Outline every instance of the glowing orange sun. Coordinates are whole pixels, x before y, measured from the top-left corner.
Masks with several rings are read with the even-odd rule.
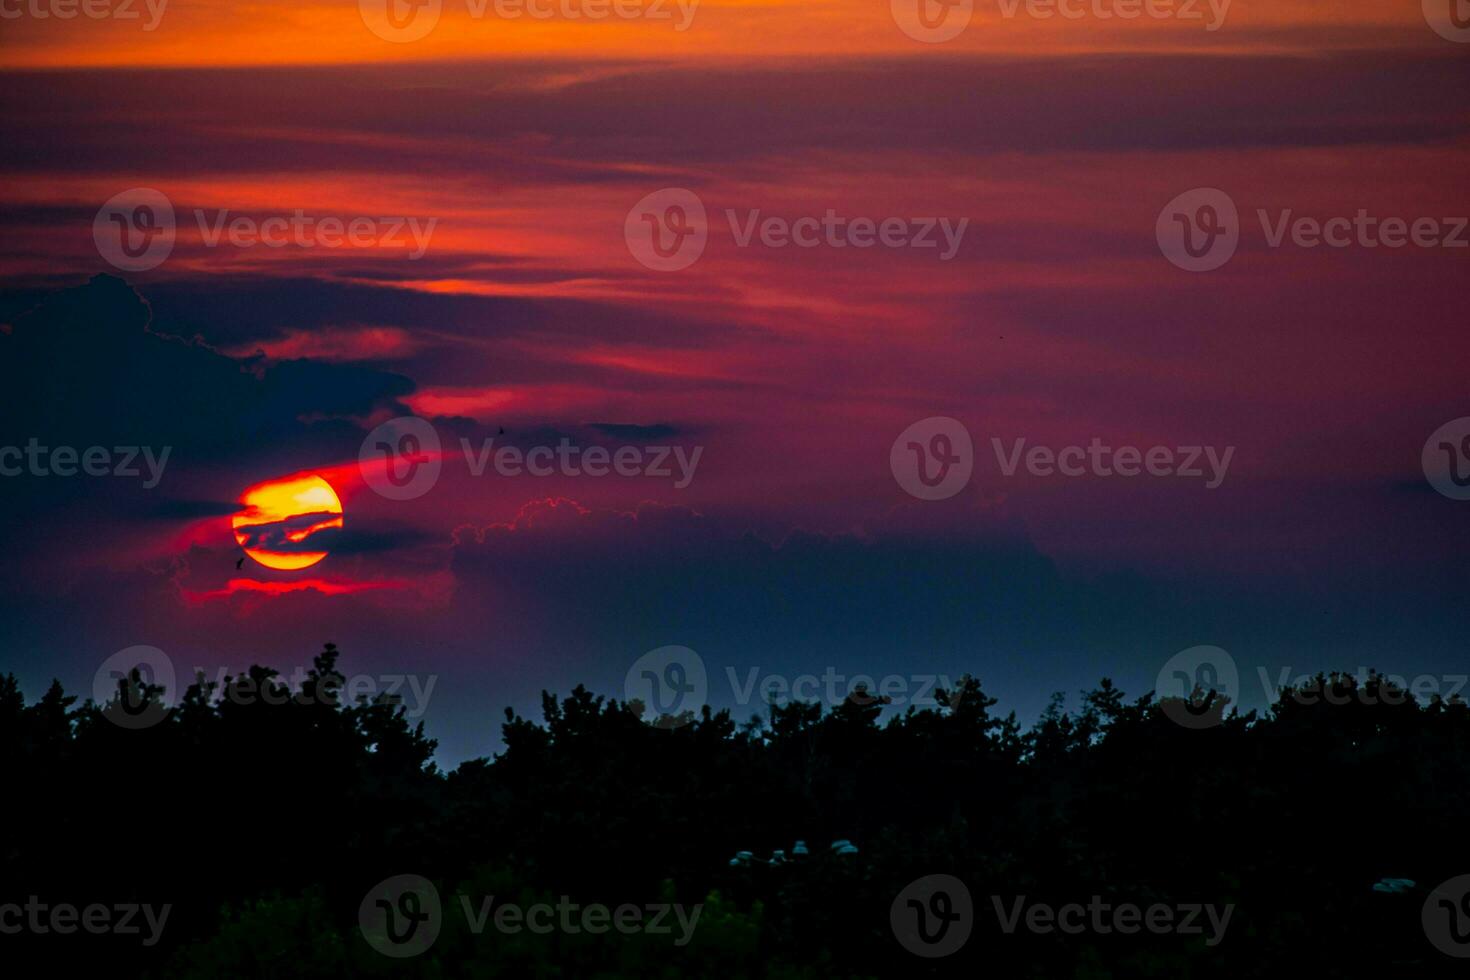
[[[326,557],[322,532],[343,527],[343,510],[337,494],[323,478],[314,475],[265,482],[247,489],[241,498],[242,509],[231,518],[236,541],[252,559],[269,569],[296,570],[312,566]]]

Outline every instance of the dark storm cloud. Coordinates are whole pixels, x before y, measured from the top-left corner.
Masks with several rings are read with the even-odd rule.
[[[244,538],[242,545],[246,550],[258,550],[282,554],[311,553],[325,551],[329,546],[328,536],[331,529],[319,526],[334,519],[340,520],[340,514],[324,512],[299,514],[274,522],[242,526],[236,529],[236,534]]]
[[[175,459],[199,460],[252,452],[274,441],[304,435],[314,426],[302,419],[363,414],[413,392],[413,383],[401,375],[355,366],[294,361],[262,365],[224,355],[200,342],[162,335],[152,328],[149,307],[125,282],[111,276],[98,276],[86,285],[57,293],[40,307],[18,317],[11,333],[0,336],[0,386],[7,401],[0,436],[6,444],[22,444],[32,436],[55,444],[172,446]]]
[[[70,447],[79,453],[95,446],[147,473],[146,458],[161,459],[156,482],[116,475],[63,477],[26,473],[0,481],[0,499],[13,521],[6,541],[12,549],[44,549],[55,558],[44,567],[48,577],[64,576],[73,564],[129,563],[125,550],[162,532],[163,526],[226,516],[239,508],[218,499],[220,473],[230,470],[222,485],[233,487],[356,455],[363,429],[349,417],[382,408],[403,414],[396,400],[414,389],[404,376],[355,366],[297,362],[266,364],[228,357],[200,342],[162,335],[151,328],[148,305],[122,280],[101,275],[85,285],[58,292],[16,318],[12,330],[0,334],[0,446]],[[11,565],[0,580],[22,586],[39,574]]]
[[[594,341],[695,349],[733,344],[752,334],[749,327],[692,313],[677,316],[656,310],[579,300],[506,298],[430,293],[369,284],[311,279],[241,278],[213,277],[206,280],[159,281],[145,287],[156,330],[164,333],[203,337],[213,345],[237,349],[271,342],[289,330],[354,324],[389,325],[411,330],[424,349],[395,358],[395,365],[411,376],[430,367],[438,384],[475,384],[506,379],[576,381],[600,376],[602,369],[553,354],[543,359],[505,342],[529,338],[541,344],[574,346]],[[486,357],[466,358],[460,354],[463,344],[482,346]],[[496,377],[486,379],[486,360],[496,366]]]
[[[199,334],[222,346],[280,337],[286,328],[309,328],[353,323],[388,324],[417,329],[495,336],[518,326],[532,330],[546,319],[534,303],[519,299],[429,294],[416,291],[328,280],[260,277],[213,277],[206,281],[187,279],[148,284],[147,292],[158,330],[188,336]]]
[[[447,538],[445,534],[406,527],[376,527],[364,530],[349,523],[342,528],[326,529],[314,534],[311,540],[314,546],[319,545],[336,557],[343,558],[355,555],[368,555],[407,551],[428,546],[444,547]]]
[[[185,499],[167,500],[149,501],[139,508],[139,517],[163,520],[189,520],[233,515],[243,509],[239,502]]]

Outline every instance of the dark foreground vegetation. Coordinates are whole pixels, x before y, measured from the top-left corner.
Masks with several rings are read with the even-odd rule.
[[[52,965],[48,976],[105,968],[110,976],[167,978],[806,977],[1204,978],[1470,975],[1470,969],[1428,943],[1420,915],[1431,887],[1470,870],[1470,712],[1463,703],[1417,703],[1373,679],[1323,678],[1338,704],[1288,691],[1268,716],[1231,716],[1203,731],[1175,725],[1149,697],[1129,701],[1105,680],[1070,712],[1058,704],[1029,731],[997,715],[975,680],[943,694],[941,709],[905,712],[879,725],[878,705],[773,707],[760,723],[741,723],[719,712],[670,729],[646,724],[629,707],[578,688],[563,700],[546,694],[540,723],[506,713],[503,753],[444,774],[430,763],[435,743],[390,703],[338,705],[328,690],[342,678],[329,646],[297,698],[235,700],[196,685],[158,725],[130,731],[55,687],[28,705],[12,678],[0,679],[0,763],[5,769],[0,903],[172,904],[160,941],[88,932],[0,935],[4,960]],[[990,898],[1039,902],[1233,905],[1224,939],[1212,947],[1199,935],[1004,932]],[[459,894],[509,903],[703,904],[691,941],[677,947],[670,935],[468,930],[459,909]],[[895,941],[889,906],[911,880],[940,872],[963,880],[975,902],[975,929],[961,950],[943,959],[919,959]],[[378,881],[407,872],[432,880],[446,907],[442,933],[422,955],[398,960],[374,951],[359,930],[359,905]],[[137,683],[124,692],[134,712],[161,693]],[[230,684],[272,684],[272,672],[258,667]],[[1371,887],[1385,877],[1415,881],[1395,895]],[[835,853],[834,840],[850,840],[857,853]]]

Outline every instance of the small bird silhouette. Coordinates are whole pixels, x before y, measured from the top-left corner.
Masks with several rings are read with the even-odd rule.
[[[243,565],[244,558],[242,555],[237,561],[235,565],[236,571],[241,570]]]
[[[506,434],[506,430],[503,427],[499,427],[498,431],[498,435],[502,436]]]

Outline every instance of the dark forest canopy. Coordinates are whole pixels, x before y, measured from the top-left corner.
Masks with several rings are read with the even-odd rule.
[[[1150,694],[1132,701],[1105,679],[1069,711],[1060,695],[1038,723],[1025,730],[969,677],[938,695],[939,708],[901,712],[880,724],[881,703],[780,704],[745,722],[707,708],[680,726],[646,724],[642,709],[577,688],[563,699],[546,693],[539,723],[505,710],[502,752],[444,773],[432,761],[435,742],[388,699],[340,704],[338,653],[330,644],[295,691],[265,667],[173,695],[131,677],[108,707],[80,701],[55,685],[28,705],[13,677],[0,678],[0,755],[6,772],[1,902],[172,906],[156,943],[118,934],[0,934],[0,949],[132,976],[193,977],[846,976],[946,975],[1000,969],[1007,977],[1185,977],[1453,975],[1464,966],[1432,946],[1419,919],[1430,888],[1470,870],[1470,710],[1460,701],[1417,701],[1379,677],[1325,676],[1286,691],[1265,715],[1221,712],[1218,724],[1194,730],[1175,723]],[[702,909],[687,943],[649,934],[472,933],[459,917],[461,896],[505,902],[672,903]],[[1196,936],[1005,931],[991,906],[1009,908],[1024,902],[1231,905],[1234,916],[1218,944]],[[916,958],[895,941],[889,907],[911,881],[934,873],[959,878],[974,899],[974,932],[961,950],[939,961]],[[410,960],[380,956],[359,931],[358,908],[377,883],[402,873],[425,877],[443,898],[446,924],[431,948]],[[128,728],[107,716],[158,710],[155,725]],[[230,684],[284,696],[232,698]],[[1385,878],[1412,882],[1395,895],[1372,886]]]

